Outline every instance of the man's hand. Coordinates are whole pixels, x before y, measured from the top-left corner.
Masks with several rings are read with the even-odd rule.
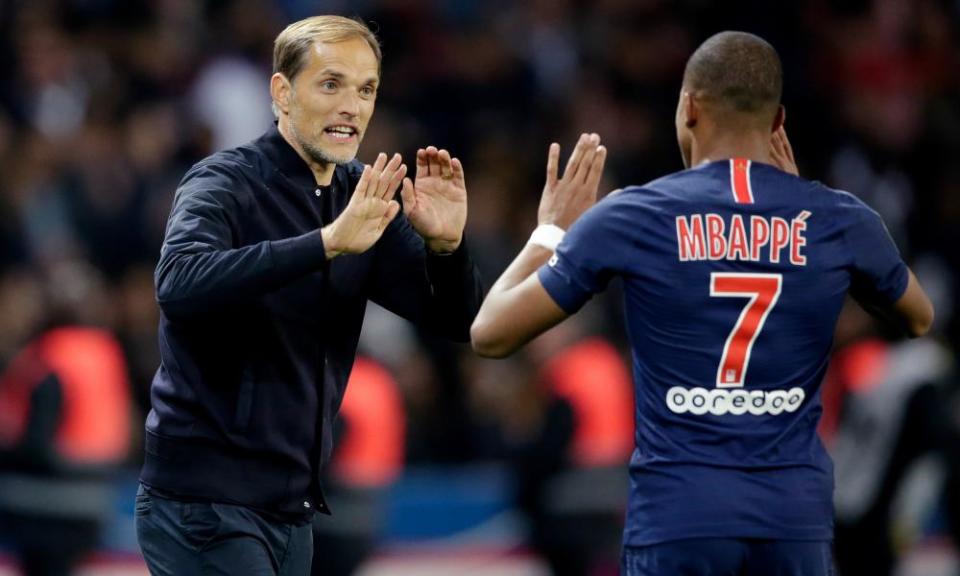
[[[333,222],[321,229],[327,260],[344,253],[353,254],[365,252],[378,240],[387,226],[399,212],[399,203],[393,198],[406,172],[406,165],[401,163],[401,155],[395,154],[388,163],[386,154],[380,153],[373,166],[365,166],[361,177],[345,209]]]
[[[792,147],[789,141],[784,127],[782,126],[772,133],[771,142],[771,158],[774,165],[783,171],[795,176],[799,176],[799,171],[794,158]]]
[[[596,202],[598,185],[600,181],[607,153],[606,148],[600,145],[600,136],[595,134],[582,134],[567,164],[562,178],[558,179],[558,168],[560,152],[560,146],[556,143],[550,144],[546,172],[546,183],[544,187],[538,211],[538,225],[552,224],[565,230]]]
[[[408,178],[404,178],[401,192],[404,212],[413,227],[425,241],[429,250],[435,253],[449,253],[455,251],[461,243],[467,215],[467,198],[463,166],[457,158],[451,158],[448,151],[431,146],[417,151],[415,182]]]

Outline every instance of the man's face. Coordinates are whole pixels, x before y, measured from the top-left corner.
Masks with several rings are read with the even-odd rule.
[[[293,80],[289,104],[289,124],[292,134],[306,153],[316,162],[343,164],[353,161],[374,110],[379,78],[377,59],[371,47],[361,38],[353,38],[346,41],[334,43],[316,42],[307,55],[305,65]]]
[[[689,95],[687,91],[681,88],[676,114],[675,121],[677,139],[680,149],[682,158],[685,168],[689,168],[691,161],[692,135],[690,128],[687,125],[687,115],[686,111]]]

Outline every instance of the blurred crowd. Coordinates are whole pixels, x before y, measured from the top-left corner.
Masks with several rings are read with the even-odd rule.
[[[174,190],[187,168],[207,154],[254,139],[273,122],[268,91],[273,38],[287,23],[317,13],[356,15],[371,23],[384,46],[383,78],[376,111],[359,157],[369,162],[379,152],[400,152],[409,163],[418,146],[445,146],[464,163],[469,197],[468,242],[488,284],[498,276],[534,227],[548,144],[555,140],[568,150],[581,131],[599,132],[609,150],[604,192],[683,168],[674,138],[674,112],[685,59],[704,38],[725,28],[751,31],[774,43],[784,61],[786,124],[803,175],[852,192],[880,212],[903,253],[936,302],[936,335],[920,349],[908,349],[852,310],[845,313],[836,346],[854,360],[833,371],[824,394],[828,412],[823,431],[838,460],[838,500],[838,516],[846,540],[859,543],[859,526],[883,519],[880,540],[893,542],[888,565],[916,537],[885,528],[908,513],[887,510],[910,464],[932,455],[939,484],[929,490],[949,511],[960,483],[949,457],[960,415],[953,355],[960,347],[960,324],[954,311],[960,270],[960,90],[960,3],[955,0],[819,0],[722,2],[707,0],[340,0],[0,0],[0,330],[0,371],[8,367],[27,345],[62,323],[102,328],[120,344],[134,407],[126,465],[136,467],[151,378],[158,365],[153,272]],[[544,551],[569,549],[570,534],[538,534],[536,521],[570,512],[545,509],[543,484],[560,469],[622,467],[629,453],[629,401],[621,372],[628,366],[616,287],[583,313],[512,360],[495,362],[474,358],[467,348],[441,342],[372,307],[368,314],[361,351],[391,374],[402,401],[406,433],[402,461],[408,465],[451,465],[483,459],[501,460],[517,469],[519,506],[530,513],[534,545]],[[605,400],[582,399],[583,388],[564,376],[604,374]],[[908,406],[930,424],[918,438],[902,438]],[[627,428],[605,422],[603,405],[625,409]],[[606,513],[619,503],[595,502],[583,505]],[[863,344],[882,346],[882,353],[855,354]],[[576,346],[597,346],[584,358]],[[570,490],[576,479],[550,490]],[[866,480],[847,472],[869,470]],[[912,518],[914,533],[924,521]]]

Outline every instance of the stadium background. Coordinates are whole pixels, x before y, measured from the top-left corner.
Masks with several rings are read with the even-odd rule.
[[[674,137],[673,116],[684,61],[701,40],[723,28],[755,32],[774,44],[784,61],[787,126],[802,174],[857,195],[882,214],[902,251],[934,298],[938,315],[933,338],[897,375],[901,392],[927,387],[938,400],[942,439],[898,475],[895,488],[882,493],[895,508],[882,527],[893,535],[898,574],[960,574],[950,534],[956,421],[954,361],[960,334],[954,308],[960,257],[960,4],[957,0],[834,0],[733,2],[645,0],[424,1],[186,0],[0,0],[0,368],[37,332],[56,301],[73,299],[89,322],[109,328],[123,345],[132,394],[131,454],[114,480],[115,500],[99,551],[86,565],[86,574],[139,574],[132,525],[132,499],[150,380],[158,362],[152,273],[175,186],[189,165],[210,153],[257,137],[272,120],[268,90],[272,39],[288,22],[317,13],[360,15],[378,31],[384,53],[382,88],[360,158],[369,162],[378,151],[400,151],[409,163],[417,146],[448,147],[465,165],[470,205],[467,236],[487,284],[494,280],[534,227],[547,144],[558,140],[568,149],[581,131],[599,132],[610,151],[602,189],[613,189],[682,168]],[[372,307],[364,329],[363,352],[385,366],[397,381],[407,416],[404,470],[386,492],[380,543],[365,573],[547,573],[536,554],[522,541],[530,523],[514,503],[513,456],[544,420],[544,399],[536,383],[558,344],[548,342],[511,361],[494,363],[474,359],[467,348],[441,343]],[[563,330],[563,342],[596,336],[626,352],[616,287]],[[850,310],[838,331],[838,348],[877,333],[862,316]],[[880,428],[901,429],[906,404],[881,397]],[[873,483],[886,472],[891,446],[879,446]],[[829,434],[844,428],[845,411],[831,417]],[[15,573],[10,557],[0,552],[0,574]],[[838,475],[838,493],[851,490]]]

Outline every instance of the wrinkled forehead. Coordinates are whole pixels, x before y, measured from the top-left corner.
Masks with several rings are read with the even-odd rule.
[[[379,79],[379,63],[373,50],[364,39],[358,37],[336,42],[315,41],[308,52],[303,71],[314,74],[327,69],[335,70],[344,76],[354,77],[360,79]]]

